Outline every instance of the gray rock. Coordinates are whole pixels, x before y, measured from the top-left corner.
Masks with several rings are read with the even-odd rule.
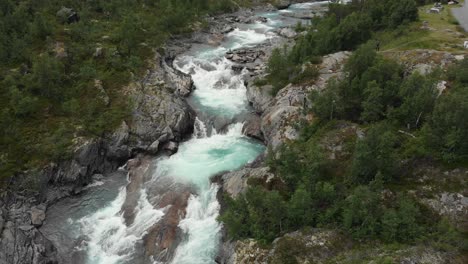
[[[120,161],[125,161],[131,155],[131,151],[128,145],[129,135],[130,128],[124,120],[122,122],[118,129],[106,140],[108,148],[107,149],[107,154],[108,158],[113,160]]]
[[[226,34],[235,30],[234,29],[232,26],[227,25],[225,26],[221,29],[221,33],[224,34]]]
[[[257,113],[263,113],[268,107],[271,103],[273,97],[271,94],[272,89],[273,91],[273,86],[269,85],[267,85],[259,86],[255,85],[254,81],[249,81],[247,87],[247,98],[250,103]]]
[[[313,90],[323,90],[328,82],[332,78],[340,78],[343,74],[342,68],[345,60],[349,57],[350,52],[339,52],[324,57],[319,69],[320,76],[313,86],[298,86],[289,84],[278,92],[274,99],[268,100],[266,96],[262,94],[260,88],[253,85],[247,85],[247,96],[255,109],[262,110],[262,131],[269,146],[275,149],[288,140],[296,140],[299,136],[299,132],[296,125],[303,120],[307,120],[311,118],[305,110],[311,105],[307,95]]]
[[[132,118],[132,122],[129,126],[129,146],[133,149],[145,150],[158,139],[161,145],[171,140],[178,141],[192,131],[195,117],[192,109],[181,96],[187,95],[187,89],[191,89],[192,85],[192,81],[190,77],[177,71],[172,68],[165,62],[161,62],[161,58],[158,54],[154,60],[153,70],[149,71],[143,82],[133,83],[128,87],[128,93],[133,100],[136,107],[133,111]],[[163,79],[164,84],[160,84]]]
[[[289,85],[282,89],[275,98],[275,103],[265,111],[262,117],[262,130],[269,145],[274,149],[275,149],[285,141],[288,140],[294,140],[298,138],[298,132],[295,125],[302,119],[305,118],[304,111],[304,106],[307,105],[307,92],[301,87]]]
[[[166,143],[163,148],[163,149],[168,151],[170,155],[174,154],[178,151],[178,147],[179,147],[178,143],[173,141],[169,141],[171,142]]]
[[[263,50],[256,48],[240,48],[226,53],[225,57],[230,60],[237,63],[250,63],[254,62],[258,59],[261,58],[265,58],[266,54]]]
[[[31,216],[31,222],[34,226],[38,227],[42,225],[46,217],[46,207],[43,203],[42,205],[40,205],[32,207],[30,212]]]
[[[296,31],[289,27],[285,27],[278,30],[278,34],[283,37],[288,38],[295,38],[297,35]]]
[[[5,219],[3,217],[1,209],[0,212],[0,234],[2,233],[5,223]]]
[[[151,144],[147,150],[148,153],[151,154],[156,154],[158,152],[159,148],[159,140],[157,140],[155,141]]]
[[[47,264],[54,264],[58,263],[55,248],[33,225],[21,225],[17,228],[14,222],[8,221],[0,238],[0,263],[3,264],[11,263],[26,264]]]
[[[266,183],[270,183],[276,177],[270,171],[268,167],[261,167],[259,168],[245,168],[235,171],[224,174],[221,178],[222,182],[223,190],[231,196],[236,198],[240,194],[245,192],[248,186],[247,182],[249,178],[253,178],[264,179]]]
[[[253,114],[249,116],[247,120],[244,124],[242,129],[242,133],[247,136],[250,137],[257,139],[264,142],[264,138],[263,133],[261,129],[261,117],[255,114]]]
[[[285,9],[289,7],[292,3],[291,4],[291,0],[278,0],[273,3],[273,4],[276,8],[281,9]]]
[[[31,225],[21,225],[23,226],[19,226],[18,229],[19,229],[26,232],[29,231],[30,231],[35,227]]]
[[[164,71],[165,77],[164,79],[168,85],[169,88],[175,91],[175,93],[181,96],[186,97],[192,92],[193,88],[193,81],[189,75],[181,72],[168,65],[166,61],[161,59],[161,63]]]
[[[442,192],[432,199],[423,199],[423,202],[431,208],[440,215],[447,217],[455,226],[461,230],[468,230],[468,197],[466,197],[460,193],[454,193]]]

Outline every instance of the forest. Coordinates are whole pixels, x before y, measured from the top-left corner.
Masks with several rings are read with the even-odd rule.
[[[67,159],[70,155],[74,139],[99,137],[112,130],[129,116],[131,102],[122,95],[122,88],[141,75],[154,50],[161,46],[171,35],[189,33],[197,23],[202,24],[204,17],[208,14],[231,11],[238,7],[238,3],[228,0],[87,0],[80,1],[61,0],[2,0],[0,4],[0,129],[0,182],[21,171],[38,168],[48,163]],[[249,4],[249,1],[239,1],[240,4]]]
[[[466,120],[468,113],[468,58],[452,66],[447,71],[437,70],[424,76],[416,72],[410,73],[399,63],[379,53],[379,40],[374,38],[376,32],[383,31],[401,30],[407,23],[418,20],[418,3],[412,0],[386,1],[355,1],[350,5],[332,5],[326,17],[315,20],[305,36],[299,39],[292,48],[277,49],[270,58],[267,78],[258,82],[273,84],[275,94],[286,84],[314,80],[319,75],[313,65],[320,63],[320,56],[333,52],[346,50],[354,51],[344,67],[345,74],[343,79],[330,81],[324,90],[312,92],[309,96],[312,107],[308,110],[314,117],[313,122],[301,124],[302,131],[300,140],[291,142],[276,150],[269,150],[267,162],[272,171],[281,178],[282,183],[270,185],[254,180],[249,181],[250,186],[246,193],[235,199],[225,196],[228,208],[221,217],[225,224],[231,237],[239,239],[252,237],[267,245],[276,238],[288,232],[315,227],[338,229],[359,241],[379,241],[383,243],[396,243],[409,244],[421,242],[439,247],[466,250],[467,238],[454,230],[444,219],[433,214],[406,192],[405,180],[410,177],[414,164],[427,162],[447,168],[467,165],[468,149],[466,138],[468,127]],[[323,142],[334,135],[340,135],[344,144],[344,152],[350,154],[334,159],[329,158]],[[365,136],[359,137],[351,133],[343,133],[348,127],[359,127]],[[437,88],[440,80],[447,80],[449,89],[442,91]],[[305,71],[302,66],[305,62],[311,69]]]

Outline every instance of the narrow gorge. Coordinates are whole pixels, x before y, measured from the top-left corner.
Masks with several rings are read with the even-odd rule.
[[[273,48],[288,45],[297,34],[292,28],[299,23],[309,23],[307,19],[324,10],[321,2],[294,4],[285,9],[278,10],[270,6],[210,18],[208,28],[195,33],[191,36],[174,38],[153,58],[154,68],[148,72],[143,80],[128,87],[128,93],[137,103],[131,123],[125,123],[112,135],[100,142],[91,142],[78,152],[84,158],[73,161],[69,168],[86,168],[86,172],[77,171],[78,178],[85,176],[85,187],[64,187],[46,193],[48,204],[46,217],[35,227],[31,226],[32,232],[40,232],[41,239],[48,242],[29,241],[20,253],[37,262],[105,264],[120,263],[225,263],[229,257],[222,250],[223,228],[218,219],[221,205],[219,199],[226,188],[234,184],[237,189],[244,179],[226,177],[245,165],[262,159],[266,149],[265,144],[275,147],[286,137],[294,138],[294,129],[282,123],[286,115],[266,126],[259,115],[265,110],[258,107],[259,101],[272,106],[274,101],[267,89],[261,92],[247,88],[255,76],[264,74],[267,60]],[[292,91],[274,110],[281,109],[286,101],[296,112],[295,102],[302,104],[306,101],[303,91]],[[68,186],[75,179],[67,179],[68,171],[55,182]],[[101,156],[108,168],[100,168],[99,160],[92,160],[90,153]],[[122,167],[115,167],[133,153],[139,153]],[[13,254],[8,257],[18,259],[18,255]],[[65,199],[71,193],[77,194]]]

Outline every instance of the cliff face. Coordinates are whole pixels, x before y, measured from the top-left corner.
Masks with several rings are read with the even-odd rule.
[[[168,149],[169,144],[174,145],[193,130],[194,114],[190,107],[185,101],[183,97],[188,95],[192,89],[193,83],[190,77],[172,68],[163,56],[157,54],[152,61],[151,66],[146,75],[139,81],[131,83],[125,90],[125,95],[133,102],[132,117],[130,121],[122,123],[120,127],[112,134],[94,139],[77,138],[74,152],[71,159],[56,164],[52,164],[38,171],[29,171],[15,177],[10,188],[0,196],[0,263],[58,263],[57,252],[53,244],[44,237],[38,229],[44,221],[48,205],[52,204],[62,198],[80,193],[83,187],[90,183],[95,175],[104,174],[114,171],[137,153],[147,153],[154,154],[162,150]]]

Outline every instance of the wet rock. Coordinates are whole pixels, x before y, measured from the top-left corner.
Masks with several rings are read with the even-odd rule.
[[[177,247],[183,239],[182,234],[183,233],[179,227],[180,220],[184,219],[189,198],[192,192],[189,187],[183,185],[175,182],[172,178],[162,176],[157,179],[155,183],[145,185],[148,194],[153,196],[148,199],[155,209],[164,210],[164,214],[161,219],[148,229],[147,235],[143,239],[143,244],[145,255],[156,261],[163,262],[168,262],[173,256]],[[153,171],[148,171],[146,175],[151,176]],[[149,180],[150,178],[145,179]]]
[[[250,137],[257,139],[264,142],[264,138],[263,133],[261,129],[261,117],[255,114],[253,114],[249,116],[242,129],[242,133],[247,136]]]
[[[163,194],[160,202],[157,207],[160,208],[168,208],[163,218],[150,229],[147,236],[144,239],[145,249],[148,254],[152,255],[155,260],[160,261],[167,261],[171,259],[177,247],[181,241],[181,231],[179,227],[180,220],[184,218],[186,213],[186,209],[190,195],[189,191],[183,191],[179,190],[171,191],[167,191]]]
[[[165,150],[169,152],[169,155],[171,155],[175,154],[178,150],[179,144],[177,142],[171,141],[167,143],[166,143],[163,148]]]
[[[236,64],[234,65],[233,66],[232,64],[231,69],[235,72],[233,73],[240,74],[244,68],[244,66]]]
[[[168,86],[170,88],[175,91],[175,93],[181,96],[186,97],[192,92],[193,88],[193,81],[189,75],[181,72],[177,70],[172,67],[163,59],[161,63],[164,71],[164,79]]]
[[[147,181],[148,173],[148,168],[150,167],[150,163],[151,159],[146,156],[140,156],[128,161],[127,166],[129,171],[128,175],[129,183],[126,187],[126,195],[125,200],[122,206],[121,212],[123,213],[123,217],[127,226],[132,225],[135,219],[135,216],[143,185]]]
[[[158,59],[161,59],[157,56],[155,60],[154,70],[149,72],[143,82],[133,83],[127,88],[127,94],[134,99],[136,107],[133,112],[132,117],[132,122],[129,126],[129,145],[134,149],[145,150],[158,139],[161,145],[171,140],[178,141],[191,132],[193,128],[194,120],[194,112],[181,96],[187,95],[189,87],[192,87],[192,83],[191,78],[180,77],[186,75],[181,75],[173,69],[171,73],[167,73],[159,67]],[[165,62],[163,69],[171,69]],[[162,85],[160,80],[164,80]]]
[[[242,48],[231,51],[230,51],[226,53],[225,57],[230,60],[237,63],[250,63],[254,62],[258,59],[260,58],[264,58],[266,54],[264,51],[252,48]]]
[[[30,212],[31,214],[31,222],[34,226],[38,227],[42,225],[45,219],[46,215],[46,208],[45,204],[43,204],[36,206],[32,207]]]
[[[159,149],[159,142],[160,144],[159,140],[154,141],[148,148],[147,151],[149,154],[153,154],[153,155],[157,153]]]

